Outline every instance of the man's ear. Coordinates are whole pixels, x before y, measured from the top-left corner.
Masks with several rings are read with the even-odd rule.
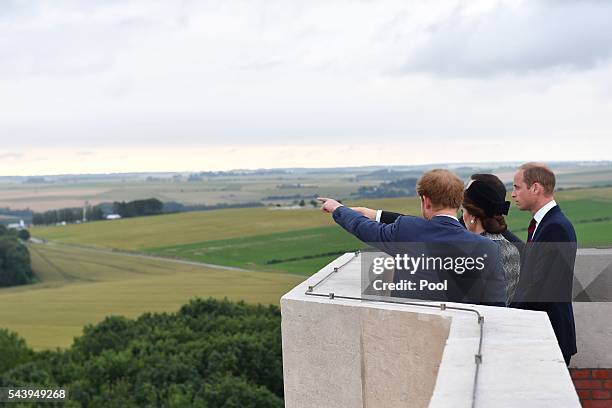
[[[421,197],[423,208],[428,209],[428,210],[431,209],[431,202],[430,198],[426,196],[423,196]]]
[[[543,188],[541,184],[537,182],[534,182],[531,187],[533,193],[537,195],[543,192]]]

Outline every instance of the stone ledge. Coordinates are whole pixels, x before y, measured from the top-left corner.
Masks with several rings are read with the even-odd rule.
[[[354,258],[354,254],[344,254],[281,298],[285,399],[286,407],[393,407],[398,406],[471,407],[474,374],[476,365],[474,359],[480,337],[476,314],[467,312],[378,302],[342,299],[338,296],[360,297],[360,270],[358,257],[317,287],[315,292],[324,294],[332,292],[337,296],[333,298],[306,295],[306,291],[330,273],[333,269]],[[552,328],[545,313],[495,307],[455,304],[475,310],[484,315],[482,358],[476,392],[476,406],[515,407],[580,407],[578,397],[556,341]]]

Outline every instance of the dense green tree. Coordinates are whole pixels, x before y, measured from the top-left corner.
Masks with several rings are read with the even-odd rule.
[[[88,212],[87,217],[88,220],[93,221],[100,220],[104,219],[104,213],[101,207],[99,206],[92,206],[94,207],[90,207],[90,212]]]
[[[6,232],[4,235],[0,235],[0,287],[4,287],[18,285],[27,284],[33,280],[33,273],[31,267],[31,262],[29,253],[27,247],[21,243],[14,232]]]
[[[283,407],[283,395],[280,322],[280,310],[276,307],[253,306],[240,302],[195,299],[174,314],[145,314],[134,320],[116,316],[108,317],[99,324],[86,327],[82,336],[76,339],[70,349],[33,353],[21,341],[11,338],[12,349],[25,349],[25,357],[0,367],[0,385],[59,386],[69,388],[72,406],[103,407],[129,407],[152,406],[179,407]]]
[[[152,199],[129,201],[131,202],[113,202],[113,212],[120,215],[125,218],[128,217],[133,217],[162,214],[164,206],[162,202],[154,198],[150,198]]]
[[[31,236],[29,231],[26,229],[21,229],[23,230],[19,230],[17,234],[20,239],[24,241],[28,241],[29,240]]]
[[[78,207],[76,208],[64,208],[57,210],[50,210],[43,213],[33,213],[32,218],[32,223],[35,225],[50,225],[62,222],[70,223],[83,220],[83,207]],[[86,219],[89,221],[104,220],[104,212],[101,205],[96,206],[89,206],[85,209]]]
[[[0,329],[0,374],[8,371],[16,366],[30,361],[33,356],[32,350],[27,347],[25,340],[20,337],[15,333],[4,329]]]
[[[32,219],[32,223],[35,225],[44,225],[45,223],[45,217],[43,213],[34,213]]]

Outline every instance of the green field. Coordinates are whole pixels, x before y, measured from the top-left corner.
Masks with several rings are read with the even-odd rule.
[[[363,244],[340,228],[331,226],[271,234],[266,234],[232,239],[207,241],[181,245],[150,249],[145,252],[157,255],[184,258],[209,263],[220,264],[260,270],[271,270],[282,271],[306,275],[310,275],[318,270],[348,250],[354,250],[362,248]]]
[[[356,239],[337,226],[330,226],[270,234],[264,234],[224,240],[211,240],[178,245],[145,249],[146,252],[163,256],[176,257],[211,263],[261,270],[275,270],[308,275],[318,270],[339,255],[336,254],[364,247]],[[605,201],[579,199],[562,202],[563,209],[573,221],[581,246],[603,246],[612,244],[612,217],[612,204]],[[514,210],[508,220],[511,229],[522,238],[526,240],[526,230],[531,216],[527,213]]]
[[[41,282],[31,285],[0,289],[0,318],[1,326],[17,332],[26,339],[29,345],[36,349],[70,346],[74,337],[80,335],[84,325],[99,322],[107,315],[120,315],[135,317],[145,312],[174,311],[194,297],[227,297],[233,300],[243,300],[253,303],[277,304],[280,297],[304,278],[285,274],[222,270],[182,264],[170,261],[147,259],[119,254],[107,253],[60,245],[30,245],[33,268]]]
[[[317,209],[289,210],[271,210],[267,208],[250,208],[184,213],[158,216],[95,222],[58,227],[32,228],[31,233],[35,236],[59,242],[129,250],[143,250],[149,248],[197,242],[206,240],[234,238],[269,233],[293,231],[299,229],[333,225],[333,221],[323,215]]]
[[[240,267],[253,270],[286,272],[307,275],[314,273],[342,252],[361,248],[359,242],[334,223],[330,216],[314,209],[286,210],[275,210],[267,208],[252,208],[188,213],[98,222],[60,227],[36,228],[32,230],[33,235],[57,242],[148,253],[168,257],[187,259],[202,262]],[[612,188],[596,188],[560,191],[557,195],[557,200],[566,214],[574,224],[580,246],[612,246]],[[352,202],[346,204],[380,208],[417,215],[420,211],[419,199],[412,197]],[[526,228],[532,215],[513,206],[507,219],[509,228],[522,238],[526,239]]]
[[[277,239],[270,234],[280,233],[303,234],[310,237],[310,229],[329,226],[339,229],[330,217],[315,209],[287,210],[272,210],[268,208],[252,208],[186,213],[111,221],[102,221],[62,227],[32,228],[32,235],[53,241],[133,251],[143,251],[175,255],[195,259],[195,247],[202,247],[203,242],[236,239],[236,245],[242,245],[244,240],[263,235],[262,240]],[[561,191],[557,195],[557,200],[576,228],[580,245],[612,246],[612,236],[608,222],[612,220],[612,187]],[[350,205],[360,205],[412,214],[420,214],[418,198],[402,198],[346,202]],[[519,211],[513,204],[507,220],[509,228],[524,238],[531,214]],[[306,239],[302,256],[316,254],[308,249],[313,242]],[[333,233],[329,238],[335,247],[342,234]],[[277,257],[274,243],[270,243],[265,250],[272,251],[270,257]],[[223,259],[222,252],[217,251],[215,257],[220,264]],[[354,247],[347,234],[347,248]],[[230,265],[235,257],[230,255],[228,261]],[[232,246],[224,243],[226,250]],[[318,248],[319,253],[334,251],[325,251]],[[183,251],[177,247],[185,245]],[[283,255],[281,259],[293,257]]]

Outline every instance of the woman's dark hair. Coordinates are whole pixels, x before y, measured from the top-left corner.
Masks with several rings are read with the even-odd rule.
[[[500,184],[503,188],[503,184],[495,175],[487,175],[486,178],[478,178],[471,182],[464,194],[463,206],[466,211],[480,220],[486,232],[493,233],[501,233],[507,230],[507,225],[503,215],[508,213],[509,202],[505,201],[505,187],[500,190]]]
[[[482,173],[475,173],[470,176],[470,180],[478,180],[484,182],[495,189],[498,194],[502,197],[506,198],[507,191],[506,187],[502,181],[494,174]]]

